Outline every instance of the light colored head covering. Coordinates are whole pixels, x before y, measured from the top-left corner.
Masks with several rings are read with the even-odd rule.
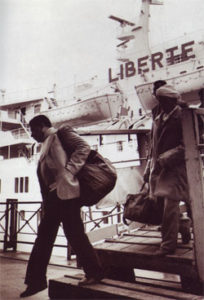
[[[172,85],[166,84],[162,86],[156,90],[156,96],[163,96],[171,98],[176,98],[178,100],[182,99],[181,98],[180,94]]]

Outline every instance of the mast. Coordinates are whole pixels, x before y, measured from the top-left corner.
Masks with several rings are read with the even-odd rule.
[[[151,0],[142,0],[142,3],[140,12],[138,25],[132,29],[132,32],[134,32],[135,38],[136,50],[137,52],[141,52],[145,50],[145,55],[147,55],[150,53],[149,36],[149,28],[150,8],[150,4]]]

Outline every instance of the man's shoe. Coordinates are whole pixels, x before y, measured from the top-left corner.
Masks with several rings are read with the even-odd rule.
[[[35,294],[47,288],[47,284],[45,282],[44,284],[36,285],[28,285],[27,289],[23,292],[20,295],[21,298],[27,297]]]
[[[191,235],[190,228],[191,223],[190,219],[182,219],[181,221],[180,219],[179,230],[180,234],[181,232],[182,242],[183,244],[187,244],[189,243],[191,239]]]
[[[162,248],[160,248],[160,249],[155,251],[153,254],[153,256],[158,256],[163,257],[161,256],[171,255],[175,253],[175,250],[166,249]]]
[[[89,277],[91,278],[83,277],[78,283],[79,286],[82,286],[95,284],[99,283],[103,278],[97,278]]]

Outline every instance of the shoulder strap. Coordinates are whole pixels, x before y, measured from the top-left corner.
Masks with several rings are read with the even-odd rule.
[[[140,189],[140,192],[144,189],[146,182],[143,182],[143,183]]]

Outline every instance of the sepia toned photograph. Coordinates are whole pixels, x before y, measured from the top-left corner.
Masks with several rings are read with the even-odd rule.
[[[84,299],[193,300],[204,300],[204,81],[204,0],[0,0],[0,223],[0,300],[33,299],[38,300],[59,299]]]

